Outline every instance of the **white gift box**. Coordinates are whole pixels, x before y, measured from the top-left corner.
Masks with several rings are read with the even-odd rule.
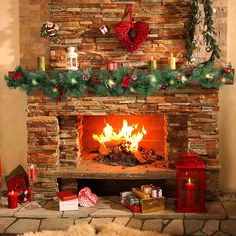
[[[59,210],[62,211],[78,210],[79,208],[78,204],[79,204],[78,200],[77,198],[72,200],[62,201],[60,199],[59,204]]]

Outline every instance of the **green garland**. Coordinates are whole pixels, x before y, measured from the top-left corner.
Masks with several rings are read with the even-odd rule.
[[[199,9],[199,3],[202,2],[205,16],[204,19],[204,25],[206,29],[203,33],[203,37],[207,52],[211,52],[211,55],[208,61],[203,62],[204,65],[211,63],[215,61],[215,59],[220,59],[220,51],[221,51],[216,41],[215,36],[217,35],[214,27],[213,14],[212,1],[210,0],[192,0],[191,9],[191,14],[192,16],[189,22],[188,29],[188,33],[186,41],[186,48],[187,52],[186,56],[189,62],[193,62],[194,60],[192,56],[194,50],[197,42],[194,38],[195,36],[196,27],[201,21],[200,22],[201,13]]]
[[[124,96],[134,94],[138,94],[144,96],[148,96],[157,91],[163,89],[173,89],[182,88],[188,85],[194,84],[198,84],[205,88],[219,88],[226,83],[229,83],[233,80],[234,76],[231,66],[225,68],[215,69],[213,64],[206,66],[199,65],[195,67],[191,66],[179,69],[174,71],[167,68],[163,70],[153,70],[150,72],[142,70],[130,71],[122,67],[118,67],[118,69],[110,73],[107,69],[101,69],[100,71],[96,71],[89,69],[65,72],[55,71],[56,70],[47,73],[43,71],[29,72],[19,66],[7,76],[6,74],[5,79],[9,88],[21,88],[29,94],[36,90],[41,89],[45,95],[52,99],[60,100],[67,97],[74,97],[78,98],[90,94],[91,92],[97,96]]]

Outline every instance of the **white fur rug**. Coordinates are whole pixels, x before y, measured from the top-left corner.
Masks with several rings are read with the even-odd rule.
[[[163,234],[151,231],[141,231],[127,227],[114,223],[109,223],[105,224],[94,225],[88,224],[83,224],[70,226],[70,228],[66,231],[46,231],[31,233],[26,233],[22,236],[169,236],[169,234]]]

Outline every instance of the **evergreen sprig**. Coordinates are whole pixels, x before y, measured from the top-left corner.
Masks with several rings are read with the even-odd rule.
[[[210,0],[192,0],[191,9],[191,16],[188,27],[188,31],[186,41],[186,56],[188,61],[192,63],[192,55],[195,48],[197,42],[196,42],[194,38],[196,30],[196,27],[200,22],[201,13],[199,9],[199,3],[203,3],[204,15],[204,25],[206,28],[203,32],[203,37],[207,52],[211,52],[211,54],[210,59],[202,63],[205,65],[209,63],[213,62],[217,59],[220,59],[220,53],[221,51],[219,46],[215,38],[217,34],[214,27],[213,14],[212,1]]]
[[[54,70],[54,71],[47,73],[42,71],[28,72],[19,65],[10,75],[6,75],[5,79],[8,87],[13,89],[17,88],[21,88],[30,94],[36,90],[41,89],[45,95],[53,99],[61,100],[67,97],[75,97],[77,98],[90,95],[92,93],[98,96],[126,96],[134,94],[138,94],[143,96],[147,96],[161,89],[174,89],[186,87],[184,86],[198,83],[197,84],[207,88],[219,88],[223,85],[233,80],[234,74],[230,64],[227,68],[223,68],[215,69],[213,63],[206,66],[200,64],[196,67],[190,66],[184,68],[180,68],[175,71],[166,68],[162,70],[157,69],[150,72],[142,70],[138,70],[134,72],[129,71],[123,67],[118,67],[118,69],[112,72],[105,69],[98,71],[94,71],[90,69],[62,72]],[[124,79],[129,81],[124,86]]]

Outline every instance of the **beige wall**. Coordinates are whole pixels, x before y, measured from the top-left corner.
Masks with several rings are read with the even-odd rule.
[[[2,160],[3,174],[7,174],[15,167],[19,164],[22,164],[25,168],[26,164],[27,141],[26,136],[26,97],[25,92],[18,90],[9,90],[6,85],[4,79],[4,74],[8,74],[8,71],[13,70],[19,63],[19,0],[0,0],[0,14],[1,18],[0,27],[0,50],[1,54],[0,59],[0,155]]]
[[[220,145],[220,157],[222,168],[220,178],[220,186],[223,191],[236,191],[236,82],[234,86],[226,86],[221,90],[220,95]],[[236,50],[235,46],[236,32],[236,0],[228,0],[228,44],[227,49],[228,57],[228,61],[232,63],[234,69],[236,67]]]
[[[19,0],[0,0],[0,13],[1,17],[0,28],[0,49],[1,53],[0,62],[0,155],[2,159],[3,170],[4,174],[8,174],[13,168],[19,164],[21,164],[26,167],[27,138],[26,129],[26,96],[24,92],[19,90],[10,90],[6,87],[5,82],[3,77],[9,70],[13,70],[19,63]],[[228,191],[236,191],[236,120],[236,84],[233,86],[225,86],[220,93],[220,102],[221,109],[220,116],[220,156],[222,167],[220,185],[223,190]],[[236,68],[236,54],[235,45],[236,33],[235,29],[236,23],[236,0],[229,0],[229,15],[228,38],[228,61],[232,62],[234,68]]]

